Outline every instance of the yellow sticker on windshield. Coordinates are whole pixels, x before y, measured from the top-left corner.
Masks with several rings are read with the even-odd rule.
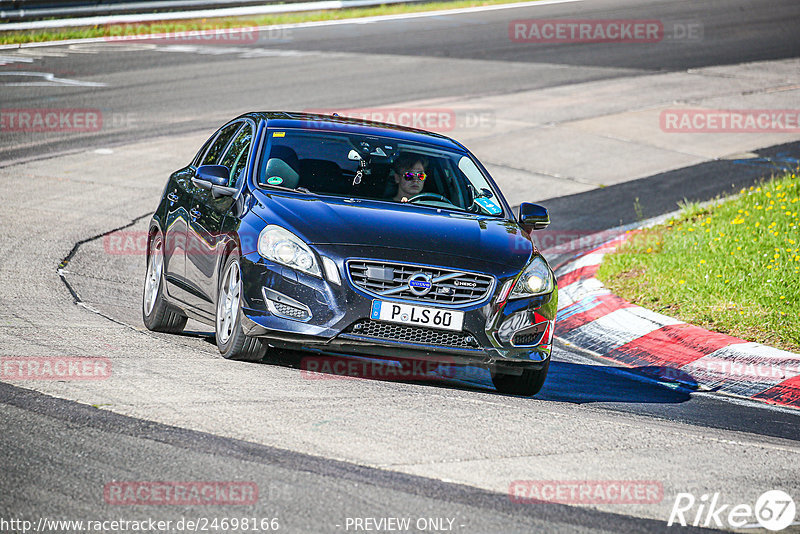
[[[272,136],[275,137],[285,137],[285,132],[273,132]]]

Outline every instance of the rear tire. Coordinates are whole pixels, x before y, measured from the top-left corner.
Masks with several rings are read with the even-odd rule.
[[[164,281],[163,271],[164,261],[163,240],[160,234],[156,233],[151,238],[148,250],[147,265],[142,304],[142,315],[145,326],[152,331],[168,333],[179,333],[183,331],[188,318],[170,306],[165,300],[163,295]]]
[[[242,284],[239,254],[238,250],[234,249],[228,258],[223,269],[217,294],[216,319],[216,342],[222,356],[227,359],[242,361],[251,361],[256,362],[262,360],[266,353],[266,347],[260,339],[248,336],[243,331],[241,325],[242,320],[241,301]]]
[[[525,396],[532,396],[537,394],[543,386],[548,372],[550,360],[548,358],[541,370],[528,369],[524,369],[521,375],[509,375],[492,370],[492,380],[495,387],[499,393]]]

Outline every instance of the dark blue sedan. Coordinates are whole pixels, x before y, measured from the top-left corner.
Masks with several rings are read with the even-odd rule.
[[[487,366],[498,391],[532,396],[541,389],[548,370],[557,305],[557,285],[550,267],[531,242],[530,231],[547,227],[550,216],[543,207],[523,202],[516,217],[484,166],[463,145],[442,135],[390,125],[328,116],[280,112],[248,113],[224,125],[205,143],[190,164],[172,174],[149,227],[148,258],[143,300],[143,321],[150,330],[180,333],[189,317],[215,326],[217,347],[226,359],[261,361],[273,347],[311,349],[324,356],[342,354]]]

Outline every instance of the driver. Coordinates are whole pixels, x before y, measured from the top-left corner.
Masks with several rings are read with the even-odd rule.
[[[392,166],[392,170],[390,174],[393,178],[398,188],[397,193],[392,200],[399,202],[406,202],[413,197],[421,193],[423,188],[424,182],[427,176],[425,171],[428,163],[427,158],[416,154],[408,153],[402,153],[396,159]]]

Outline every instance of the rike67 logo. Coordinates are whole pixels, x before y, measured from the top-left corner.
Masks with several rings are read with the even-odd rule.
[[[754,505],[724,503],[720,497],[720,493],[704,494],[698,499],[691,493],[678,493],[668,520],[668,526],[674,525],[719,528],[755,528],[760,527],[772,531],[780,531],[795,523],[796,506],[791,496],[782,490],[770,490],[759,496]]]

